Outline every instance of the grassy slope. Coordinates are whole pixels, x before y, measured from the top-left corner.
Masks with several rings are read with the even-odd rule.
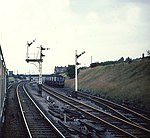
[[[140,60],[132,62],[131,64],[125,63],[115,64],[117,65],[99,66],[94,68],[90,68],[80,71],[79,78],[78,76],[79,82],[79,89],[86,90],[88,90],[95,94],[99,94],[111,99],[114,99],[120,101],[130,101],[136,104],[140,103],[150,109],[150,59],[143,59],[145,60]],[[71,80],[66,80],[66,85],[69,86],[74,87],[74,79],[69,79]]]

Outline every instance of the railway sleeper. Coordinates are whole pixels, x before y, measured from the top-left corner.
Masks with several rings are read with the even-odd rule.
[[[80,122],[84,125],[89,129],[91,130],[95,130],[97,134],[98,133],[105,132],[107,130],[103,127],[100,127],[96,128],[96,126],[90,122],[86,122],[81,120],[78,121]]]
[[[66,130],[70,133],[74,135],[76,135],[76,131],[75,133],[74,129],[70,128],[70,126],[63,122],[59,120],[58,123]]]

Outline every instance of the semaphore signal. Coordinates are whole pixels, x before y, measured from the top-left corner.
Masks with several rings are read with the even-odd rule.
[[[35,58],[37,59],[30,59],[29,56],[29,48],[33,43],[34,42],[36,41],[34,39],[31,43],[27,42],[27,52],[26,61],[27,63],[31,62],[35,62],[39,63],[39,70],[38,68],[39,74],[39,83],[38,81],[39,89],[39,93],[41,97],[42,95],[42,66],[43,58],[45,55],[41,52],[44,50],[48,50],[51,48],[43,48],[41,44],[40,47],[38,47],[40,51],[40,55],[39,59]]]

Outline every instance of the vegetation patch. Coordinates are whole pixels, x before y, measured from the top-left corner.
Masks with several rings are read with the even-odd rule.
[[[103,66],[98,66],[90,68],[86,68],[86,69],[80,71],[78,75],[78,80],[79,86],[78,84],[78,89],[89,92],[96,95],[100,95],[106,98],[107,98],[121,102],[135,103],[138,106],[143,106],[147,109],[150,109],[150,59],[146,58],[144,59],[133,60],[130,64],[127,62],[120,63]],[[65,83],[67,84],[65,85],[74,88],[74,79],[67,79]]]

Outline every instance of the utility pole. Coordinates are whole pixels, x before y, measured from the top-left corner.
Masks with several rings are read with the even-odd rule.
[[[29,43],[27,41],[27,52],[26,61],[27,63],[32,62],[38,62],[39,64],[39,70],[38,68],[39,74],[39,83],[38,81],[39,89],[39,93],[41,97],[42,95],[42,68],[43,56],[46,56],[42,54],[42,51],[45,50],[49,50],[49,48],[43,48],[42,45],[39,47],[38,47],[40,50],[40,58],[38,59],[30,59],[29,56],[29,48],[32,43],[36,41],[34,39],[33,42]]]
[[[77,52],[77,50],[75,50],[75,92],[73,97],[76,98],[77,98],[78,84],[77,70],[79,68],[77,66],[81,64],[77,62],[77,59],[82,55],[86,52],[85,51],[78,55]]]

